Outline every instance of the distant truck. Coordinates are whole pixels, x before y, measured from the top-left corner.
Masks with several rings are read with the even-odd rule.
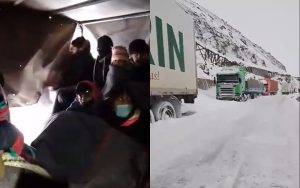
[[[216,99],[223,99],[241,101],[246,101],[249,97],[251,98],[255,98],[263,93],[263,85],[264,84],[259,81],[254,79],[250,79],[246,80],[245,78],[246,74],[246,70],[244,66],[240,66],[238,67],[228,67],[224,68],[221,72],[217,73],[215,83],[216,81]]]
[[[296,81],[292,79],[289,81],[284,81],[281,86],[281,92],[283,95],[288,94],[296,93],[298,90],[298,85]]]
[[[261,96],[264,90],[264,84],[258,80],[250,78],[246,82],[246,89],[245,93],[246,95],[251,97],[252,99],[258,97],[256,96]]]
[[[271,78],[266,78],[263,80],[264,86],[264,90],[263,95],[276,95],[278,91],[278,81],[270,79]]]
[[[293,92],[292,85],[291,83],[284,81],[281,86],[281,92],[283,95],[287,95]]]
[[[151,107],[150,111],[151,117],[151,122],[171,118],[177,118],[181,116],[181,103],[182,99],[187,103],[193,103],[195,98],[197,97],[196,68],[196,63],[194,33],[193,19],[181,9],[175,0],[151,0],[150,11],[151,26],[150,45],[151,49],[150,68],[150,103]]]

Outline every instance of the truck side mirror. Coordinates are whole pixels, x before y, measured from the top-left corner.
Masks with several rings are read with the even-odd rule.
[[[240,77],[239,79],[239,83],[241,83],[242,82]]]
[[[214,84],[216,84],[216,77],[214,77]]]

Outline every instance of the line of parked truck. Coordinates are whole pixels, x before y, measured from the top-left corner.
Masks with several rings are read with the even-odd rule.
[[[177,118],[181,116],[181,104],[183,100],[186,103],[193,103],[198,94],[196,68],[196,51],[193,20],[182,8],[178,2],[174,0],[151,0],[150,13],[151,22],[150,45],[151,50],[150,65],[150,108],[151,122],[172,118]],[[261,95],[274,95],[278,93],[278,81],[268,78],[261,80],[251,79],[246,79],[246,69],[243,67],[232,67],[216,75],[215,81],[217,90],[216,99],[228,99],[240,101],[250,98],[255,98]],[[203,59],[199,59],[203,64],[205,63]]]
[[[240,101],[244,101],[250,98],[252,99],[262,95],[276,95],[279,91],[279,81],[270,78],[256,79],[250,78],[246,80],[246,71],[245,67],[239,66],[241,67],[230,67],[224,68],[221,72],[217,73],[215,81],[216,85],[216,99],[223,99]],[[288,81],[283,81],[281,89],[281,94],[289,94],[297,92],[299,86],[292,78]]]

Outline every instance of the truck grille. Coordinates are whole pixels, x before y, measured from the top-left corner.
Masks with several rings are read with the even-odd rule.
[[[234,95],[234,87],[231,85],[221,85],[220,88],[220,97],[233,97]]]

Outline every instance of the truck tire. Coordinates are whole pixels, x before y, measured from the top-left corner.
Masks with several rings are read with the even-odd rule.
[[[178,118],[182,117],[181,106],[181,102],[177,97],[173,96],[169,101],[173,106],[175,108],[176,118]]]
[[[167,101],[159,101],[153,105],[151,110],[152,110],[154,117],[156,121],[161,120],[163,120],[171,118],[175,118],[177,117],[176,113],[175,108],[171,102]]]

